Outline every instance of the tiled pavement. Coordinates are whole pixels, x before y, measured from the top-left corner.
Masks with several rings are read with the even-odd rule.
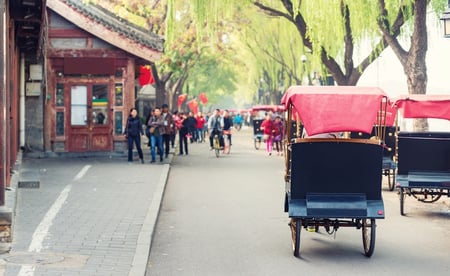
[[[161,163],[149,164],[148,152],[146,164],[135,163],[128,165],[125,158],[96,157],[92,158],[56,158],[23,160],[21,171],[31,170],[38,173],[40,180],[40,188],[17,188],[15,192],[17,201],[12,243],[10,252],[0,255],[0,276],[2,271],[6,275],[144,275],[153,231],[167,178],[172,154]]]

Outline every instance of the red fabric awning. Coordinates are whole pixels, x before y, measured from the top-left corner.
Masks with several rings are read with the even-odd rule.
[[[323,133],[349,131],[371,133],[372,128],[383,102],[387,100],[387,96],[382,89],[375,87],[341,86],[292,86],[287,91],[283,97],[281,102],[287,107],[292,104],[294,114],[298,114],[309,136]]]
[[[277,112],[278,108],[278,106],[274,105],[255,105],[257,106],[253,106],[252,109],[253,112],[258,111],[268,111]]]
[[[394,104],[394,107],[400,110],[404,118],[428,118],[445,119],[450,120],[450,95],[409,95],[407,96],[403,96],[396,100]]]

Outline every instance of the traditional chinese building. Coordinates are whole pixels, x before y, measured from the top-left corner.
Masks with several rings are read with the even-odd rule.
[[[27,152],[50,153],[62,153],[123,152],[126,148],[125,140],[122,134],[129,111],[136,103],[136,82],[139,72],[139,65],[152,63],[161,56],[163,49],[163,42],[162,38],[122,20],[111,13],[97,6],[84,4],[79,0],[7,0],[0,2],[1,23],[0,34],[0,74],[3,78],[0,84],[0,124],[0,205],[4,204],[4,187],[8,186],[10,179],[10,172],[16,160],[20,148]]]
[[[147,64],[159,58],[163,49],[163,42],[161,38],[137,27],[133,27],[99,7],[83,4],[79,1],[71,0],[47,0],[48,29],[46,44],[45,67],[46,87],[44,99],[44,127],[43,146],[45,151],[58,152],[78,152],[121,151],[125,149],[123,130],[130,108],[135,106],[135,82],[140,64]]]

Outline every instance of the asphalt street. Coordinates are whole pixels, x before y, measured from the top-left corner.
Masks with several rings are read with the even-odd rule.
[[[176,157],[172,165],[148,263],[147,275],[354,275],[358,274],[373,275],[450,275],[449,251],[450,243],[450,201],[446,197],[433,204],[423,204],[412,198],[406,198],[406,216],[400,216],[398,193],[388,191],[386,182],[383,186],[386,219],[377,221],[375,254],[370,258],[364,257],[361,231],[354,228],[340,228],[335,235],[302,231],[301,244],[301,258],[293,258],[287,214],[283,210],[284,188],[284,158],[275,154],[268,156],[263,149],[254,150],[250,129],[234,133],[231,155],[216,158],[206,144],[192,144],[189,156]]]

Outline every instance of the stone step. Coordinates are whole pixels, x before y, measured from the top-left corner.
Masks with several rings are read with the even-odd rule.
[[[40,188],[40,176],[38,170],[24,170],[20,172],[20,177],[18,183],[18,188]]]

